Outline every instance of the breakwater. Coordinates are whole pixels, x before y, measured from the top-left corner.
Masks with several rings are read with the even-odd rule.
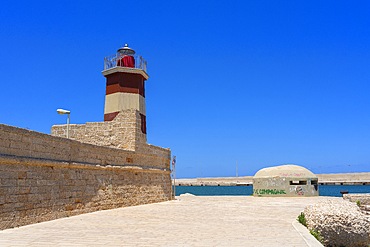
[[[187,193],[192,194],[198,196],[249,196],[253,195],[253,186],[176,186],[176,196]],[[348,191],[348,195],[359,194],[363,195],[368,194],[370,197],[370,185],[318,185],[319,196],[342,197],[341,191]]]
[[[177,187],[178,186],[253,186],[253,176],[243,176],[241,177],[222,177],[206,178],[176,179],[175,183]],[[322,174],[316,174],[320,185],[370,185],[370,172],[364,172],[362,173],[344,173]]]

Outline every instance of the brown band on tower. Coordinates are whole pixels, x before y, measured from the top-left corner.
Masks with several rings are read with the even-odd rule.
[[[112,121],[119,113],[119,111],[118,111],[116,112],[115,112],[104,114],[104,121]]]
[[[106,95],[118,92],[137,93],[145,97],[145,89],[144,85],[145,83],[145,78],[142,76],[138,74],[133,74],[118,72],[119,73],[110,74],[106,76]]]

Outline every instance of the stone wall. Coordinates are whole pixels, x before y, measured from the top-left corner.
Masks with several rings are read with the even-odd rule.
[[[134,109],[128,109],[130,110],[121,111],[112,121],[102,122],[89,122],[85,124],[69,124],[69,135],[70,139],[80,140],[79,141],[96,145],[119,148],[127,150],[136,151],[142,146],[146,144],[146,134],[142,133],[141,128],[141,120],[140,113]],[[51,134],[54,136],[67,137],[67,125],[54,125],[51,130]]]
[[[146,144],[141,145],[141,152],[106,147],[93,145],[65,138],[57,137],[0,124],[0,229],[4,229],[92,211],[170,200],[171,194],[170,163],[170,150]]]

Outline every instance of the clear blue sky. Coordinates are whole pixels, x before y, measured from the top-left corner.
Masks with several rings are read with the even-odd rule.
[[[103,121],[105,80],[101,73],[105,56],[112,54],[126,42],[148,61],[149,79],[146,86],[148,143],[170,148],[177,157],[177,177],[235,176],[235,166],[238,161],[239,175],[252,175],[263,167],[289,163],[302,165],[317,173],[370,171],[370,1],[274,1],[194,1],[30,1],[20,0],[3,2],[0,11],[0,67],[1,71],[0,110],[0,123],[50,134],[51,125],[65,123],[66,118],[56,113],[57,108],[70,109],[72,123]]]

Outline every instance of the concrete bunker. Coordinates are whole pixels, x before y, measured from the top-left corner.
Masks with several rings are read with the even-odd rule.
[[[288,165],[284,165],[272,167],[264,168],[258,171],[253,178],[253,196],[277,196],[298,197],[317,196],[319,195],[318,186],[318,177],[310,171],[304,167],[290,164]]]

